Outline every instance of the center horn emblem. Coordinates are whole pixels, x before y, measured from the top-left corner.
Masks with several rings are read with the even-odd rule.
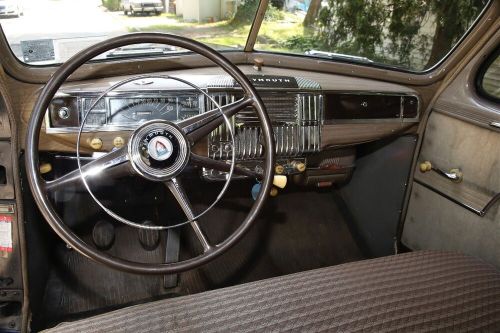
[[[154,138],[149,142],[148,147],[148,152],[150,157],[158,161],[164,161],[169,158],[172,154],[173,150],[173,146],[171,141],[167,137],[159,136]]]
[[[157,141],[156,144],[156,149],[157,155],[161,157],[163,155],[168,153],[168,149],[167,148],[164,144],[159,141]]]

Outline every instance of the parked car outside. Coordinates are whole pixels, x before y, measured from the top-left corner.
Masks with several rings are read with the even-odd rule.
[[[121,8],[125,15],[130,15],[134,16],[138,13],[153,13],[156,15],[158,15],[165,10],[161,0],[121,0]]]
[[[9,16],[18,17],[23,15],[23,7],[21,1],[17,0],[0,0],[0,17],[7,16]]]

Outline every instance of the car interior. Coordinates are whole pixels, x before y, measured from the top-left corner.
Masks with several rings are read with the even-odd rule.
[[[24,1],[22,15],[3,15],[0,1],[0,332],[248,332],[289,331],[312,332],[500,332],[500,0],[421,1],[417,0],[383,1],[168,0],[127,2],[66,0]]]

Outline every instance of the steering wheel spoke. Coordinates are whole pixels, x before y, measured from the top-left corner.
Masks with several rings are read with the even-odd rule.
[[[223,113],[228,118],[230,118],[241,110],[249,106],[253,105],[254,101],[251,97],[245,97],[230,104],[208,111],[204,113],[179,122],[177,124],[183,131],[191,142],[195,143],[207,135],[219,126],[224,123]]]
[[[206,252],[212,249],[212,247],[205,234],[195,219],[196,216],[194,212],[187,196],[183,188],[180,183],[176,178],[173,178],[165,183],[167,187],[176,199],[187,218],[190,220],[190,224],[195,234],[203,248],[203,251]]]
[[[81,177],[95,178],[104,176],[109,177],[117,177],[133,173],[128,162],[128,156],[126,147],[121,148],[108,153],[82,166],[81,171],[77,169],[68,173],[63,176],[51,181],[45,183],[45,189],[51,191],[58,190],[70,185],[81,183]]]

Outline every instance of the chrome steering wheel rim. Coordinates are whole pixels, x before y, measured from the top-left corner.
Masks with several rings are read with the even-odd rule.
[[[220,53],[201,43],[184,37],[167,34],[155,33],[137,33],[115,37],[94,45],[78,53],[60,67],[46,84],[38,97],[29,121],[26,137],[26,151],[25,160],[29,185],[36,203],[45,219],[53,230],[69,245],[77,251],[95,261],[115,269],[138,274],[168,274],[181,272],[198,267],[218,257],[237,243],[250,228],[263,207],[270,191],[274,174],[275,146],[271,124],[264,105],[256,90],[245,75],[233,64]],[[237,81],[244,93],[246,99],[240,106],[254,106],[260,123],[263,136],[264,156],[264,171],[262,175],[261,190],[257,196],[254,204],[241,224],[231,235],[222,242],[210,247],[201,255],[177,263],[141,263],[115,257],[91,247],[73,232],[62,220],[52,206],[45,190],[47,184],[40,175],[38,150],[40,133],[45,113],[53,97],[67,78],[83,65],[98,55],[110,50],[128,45],[142,43],[164,44],[183,48],[209,59]]]

